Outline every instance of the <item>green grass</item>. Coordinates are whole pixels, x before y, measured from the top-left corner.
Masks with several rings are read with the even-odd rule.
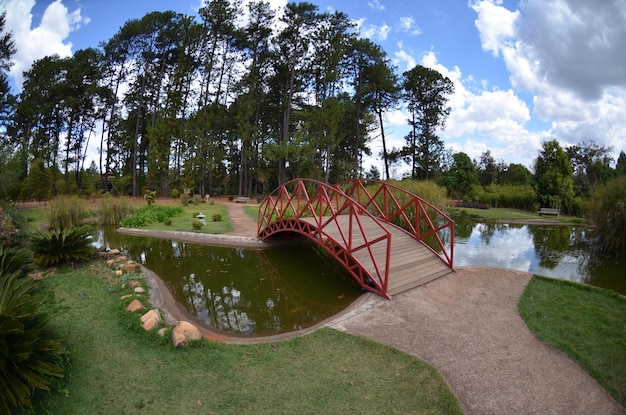
[[[519,305],[520,314],[528,326],[539,338],[561,350],[576,361],[592,375],[617,401],[626,407],[626,298],[610,291],[580,284],[534,276],[524,293]]]
[[[50,306],[52,329],[62,338],[70,353],[69,371],[62,392],[43,402],[38,413],[61,414],[245,414],[457,414],[461,413],[458,403],[439,375],[431,366],[401,351],[325,327],[308,335],[278,342],[249,345],[231,345],[201,341],[182,349],[174,349],[170,342],[138,328],[138,317],[124,311],[120,296],[125,292],[111,282],[111,272],[99,261],[89,265],[61,271],[41,282],[46,289],[53,291],[55,300]]]
[[[258,221],[258,217],[259,207],[258,205],[256,206],[243,206],[243,209],[246,214],[256,222]]]
[[[204,204],[194,205],[192,204],[183,208],[183,213],[177,216],[171,217],[172,224],[168,226],[162,223],[153,223],[141,229],[155,230],[176,231],[182,231],[199,233],[216,234],[231,232],[233,228],[232,224],[229,218],[228,211],[225,205],[217,204]],[[200,212],[205,215],[206,226],[203,226],[201,230],[197,230],[193,229],[191,224],[195,219],[192,214],[196,212]],[[212,218],[214,214],[221,214],[221,221],[213,222]]]
[[[47,215],[47,209],[44,207],[37,207],[39,208],[25,209],[19,211],[24,218],[26,222],[27,232],[31,233],[35,233],[41,225],[47,224],[48,220]]]
[[[478,218],[490,221],[505,221],[509,220],[522,221],[529,221],[541,219],[546,220],[551,220],[556,222],[571,223],[584,223],[584,219],[570,216],[560,215],[559,217],[551,216],[541,216],[536,213],[517,209],[505,208],[476,209],[474,208],[457,208],[451,207],[449,210],[474,218]]]

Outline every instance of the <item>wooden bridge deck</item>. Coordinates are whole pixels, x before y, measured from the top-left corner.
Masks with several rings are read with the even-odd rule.
[[[391,233],[390,268],[388,287],[388,294],[393,295],[403,292],[453,272],[441,259],[430,250],[405,232],[393,225],[364,216],[359,216],[364,232],[370,241],[385,234],[381,228],[381,224]],[[323,230],[327,235],[337,241],[344,241],[340,229],[347,235],[350,225],[350,215],[342,215],[337,217],[337,222],[331,221]],[[379,268],[383,273],[386,266],[386,252],[384,244],[375,244],[372,248]],[[368,270],[374,270],[374,264],[367,250],[353,252],[353,257],[357,260]],[[357,246],[365,242],[363,234],[353,222],[352,245]],[[302,220],[311,223],[315,223],[311,218],[303,218]],[[375,271],[370,272],[375,275]]]

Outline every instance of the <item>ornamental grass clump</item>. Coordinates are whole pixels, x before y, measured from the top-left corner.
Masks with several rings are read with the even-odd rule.
[[[40,233],[32,238],[30,246],[34,256],[34,262],[37,266],[44,267],[60,264],[69,264],[85,260],[92,258],[95,252],[95,248],[91,245],[92,241],[88,227],[82,226],[68,229],[52,230],[45,233]]]
[[[40,294],[34,281],[26,275],[24,260],[30,254],[21,252],[11,252],[7,256],[7,251],[2,247],[3,259],[8,261],[0,270],[0,415],[10,415],[19,407],[32,408],[32,398],[37,392],[50,390],[51,380],[63,376],[63,357],[65,353],[63,346],[46,328],[48,317],[43,311],[44,297]],[[13,269],[17,271],[8,272]]]
[[[48,221],[50,229],[55,229],[60,230],[79,226],[81,222],[87,215],[84,201],[77,196],[59,196],[51,201],[48,211]]]
[[[100,200],[98,207],[98,220],[101,225],[108,226],[116,226],[120,224],[122,220],[130,215],[133,211],[131,203],[127,197],[112,197],[107,192]]]

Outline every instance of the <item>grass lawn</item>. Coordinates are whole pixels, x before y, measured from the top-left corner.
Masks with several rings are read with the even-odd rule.
[[[576,217],[561,215],[559,217],[551,216],[541,216],[536,213],[517,209],[505,208],[476,209],[474,208],[462,208],[450,207],[449,211],[459,213],[469,217],[482,219],[490,221],[505,221],[509,220],[520,221],[529,221],[541,219],[544,220],[548,219],[556,222],[571,223],[585,223],[584,219]]]
[[[520,314],[528,326],[539,338],[561,350],[581,365],[622,405],[626,407],[626,298],[611,291],[565,281],[534,276],[525,291],[519,305]]]
[[[182,231],[200,233],[217,234],[231,232],[233,229],[226,206],[221,204],[203,204],[182,206],[183,210],[183,214],[171,218],[172,223],[168,226],[163,223],[156,222],[140,229],[175,231]],[[192,223],[195,219],[194,214],[201,213],[205,215],[205,220],[207,225],[198,230],[193,229]],[[220,221],[213,221],[212,219],[215,214],[220,216]],[[157,201],[156,205],[160,204]]]
[[[272,343],[249,345],[231,345],[199,341],[186,348],[174,349],[169,340],[143,331],[138,324],[138,316],[126,312],[119,297],[127,292],[114,283],[112,273],[101,260],[89,264],[61,270],[41,282],[44,288],[54,293],[54,300],[50,304],[51,328],[57,333],[69,350],[70,365],[61,393],[43,401],[38,413],[63,414],[244,414],[461,414],[458,403],[435,369],[422,361],[396,349],[328,328],[320,329],[309,335]]]

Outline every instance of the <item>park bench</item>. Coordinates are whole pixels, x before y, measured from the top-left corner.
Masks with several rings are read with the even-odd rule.
[[[235,198],[235,202],[238,203],[248,203],[250,198],[248,197],[238,196],[240,197]]]
[[[554,208],[547,208],[543,207],[545,208],[540,208],[540,209],[537,213],[542,216],[545,215],[556,216],[558,217],[560,213],[560,209]]]

